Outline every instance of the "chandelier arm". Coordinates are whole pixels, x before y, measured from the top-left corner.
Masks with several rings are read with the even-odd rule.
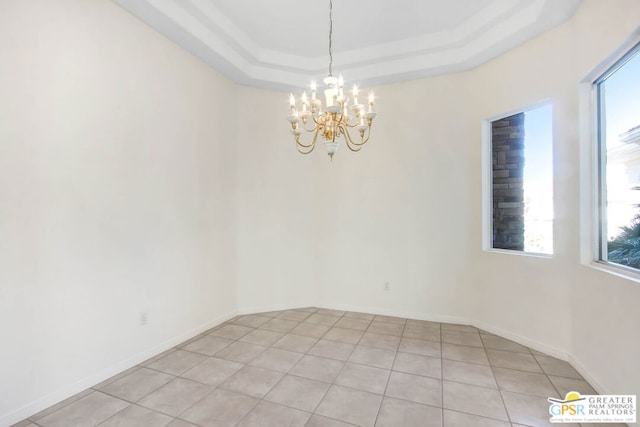
[[[312,144],[310,149],[308,151],[304,151],[300,149],[300,145],[298,144],[296,145],[297,151],[301,154],[306,155],[311,153],[315,148],[315,144]]]
[[[361,142],[360,143],[353,141],[350,134],[346,128],[345,128],[341,125],[343,129],[343,133],[347,135],[346,136],[349,142],[355,146],[356,146],[360,147],[364,145],[368,142],[370,134],[370,126],[369,128],[369,132],[367,132],[367,137]]]
[[[312,147],[310,151],[307,152],[311,152],[315,146],[317,141],[318,134],[320,130],[320,128],[316,128],[313,139],[311,143],[312,144],[306,145],[304,144],[299,141],[299,138],[295,140],[298,147],[299,146],[306,148]]]
[[[306,123],[303,123],[303,129],[308,132],[315,132],[318,127],[319,123],[315,122],[315,120],[314,119],[315,126],[312,128],[308,128]]]
[[[348,141],[350,140],[346,140],[346,145],[350,151],[355,152],[361,151],[362,147],[354,146]]]
[[[362,147],[360,146],[364,144],[358,144],[353,141],[347,129],[342,125],[338,127],[342,129],[342,133],[346,135],[345,139],[347,147],[352,151],[355,152],[360,151]],[[358,148],[353,148],[352,145],[356,147]]]

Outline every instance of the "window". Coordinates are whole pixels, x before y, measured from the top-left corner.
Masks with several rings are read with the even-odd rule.
[[[599,260],[635,269],[640,269],[640,43],[619,60],[593,83],[597,101],[597,116],[599,211],[598,229],[599,233]]]
[[[485,208],[485,214],[490,220],[490,239],[485,239],[485,248],[540,254],[553,254],[553,175],[552,132],[552,110],[551,105],[546,104],[506,116],[502,116],[488,122],[490,138],[490,167],[489,188],[485,187],[485,196],[491,198],[488,204],[490,215]]]

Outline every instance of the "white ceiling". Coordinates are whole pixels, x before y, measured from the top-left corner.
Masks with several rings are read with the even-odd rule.
[[[466,70],[485,62],[565,21],[575,12],[581,0],[335,0],[333,8],[334,23],[333,30],[334,74],[342,73],[346,82],[357,81],[362,87]],[[306,86],[311,79],[321,80],[328,72],[329,0],[114,0],[160,32],[238,83],[277,90],[292,90]]]

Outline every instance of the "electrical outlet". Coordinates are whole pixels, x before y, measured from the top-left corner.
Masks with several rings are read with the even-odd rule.
[[[389,292],[390,290],[390,283],[388,282],[384,282],[384,291]]]
[[[146,312],[142,312],[140,313],[139,322],[140,326],[144,326],[147,325],[148,321],[148,313]]]

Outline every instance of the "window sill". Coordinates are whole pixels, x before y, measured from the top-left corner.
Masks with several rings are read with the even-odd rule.
[[[625,279],[632,281],[636,283],[640,283],[640,271],[632,268],[610,263],[603,261],[592,261],[588,266],[594,269]]]
[[[493,253],[497,253],[517,256],[534,258],[551,259],[553,258],[553,254],[547,254],[541,253],[529,252],[510,250],[499,249],[489,248],[485,248],[483,252]]]

